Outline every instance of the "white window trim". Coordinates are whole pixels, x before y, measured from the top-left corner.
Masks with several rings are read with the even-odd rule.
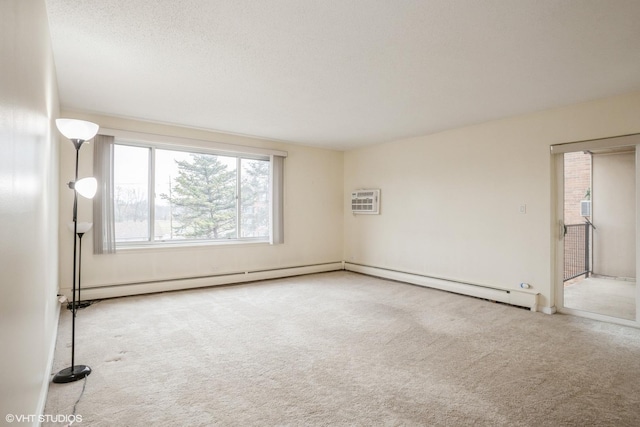
[[[181,147],[185,149],[201,149],[213,154],[250,155],[265,157],[274,156],[287,157],[288,153],[285,151],[256,147],[224,143],[213,141],[146,133],[123,130],[106,128],[100,128],[100,134],[113,136],[116,138],[135,143],[136,141],[146,145],[153,145],[159,148],[177,149]]]
[[[112,135],[115,139],[114,144],[136,146],[151,148],[150,155],[149,173],[151,181],[154,169],[153,161],[155,157],[153,153],[154,149],[163,149],[177,151],[184,151],[226,156],[238,157],[261,160],[269,160],[273,166],[273,156],[286,158],[289,154],[285,151],[216,142],[212,141],[155,134],[143,133],[118,129],[100,128],[100,135]],[[185,239],[170,241],[155,240],[145,241],[116,242],[116,250],[131,250],[140,249],[230,245],[245,244],[277,244],[283,242],[276,240],[274,243],[272,224],[269,237],[255,238],[241,238],[212,240],[196,239]],[[149,228],[153,219],[154,210],[150,205],[150,211]],[[270,222],[273,223],[273,207],[270,217]],[[152,197],[148,203],[152,203]]]

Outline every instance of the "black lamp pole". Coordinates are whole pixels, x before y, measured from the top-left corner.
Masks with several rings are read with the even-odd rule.
[[[90,304],[90,302],[82,302],[81,293],[81,275],[82,269],[81,265],[82,255],[82,238],[86,232],[82,231],[83,232],[77,232],[77,236],[79,240],[78,249],[78,287],[77,289],[78,293],[78,297],[77,302],[74,306],[78,309],[82,309],[88,307]]]
[[[53,383],[65,383],[77,381],[85,377],[91,373],[91,367],[84,365],[75,365],[75,321],[77,309],[76,300],[76,271],[77,249],[77,210],[78,194],[74,184],[78,181],[78,173],[79,151],[84,141],[79,139],[71,139],[76,149],[75,174],[75,181],[68,183],[69,187],[74,190],[73,218],[74,228],[73,262],[72,301],[72,339],[71,362],[71,366],[60,371],[53,378]]]
[[[78,249],[79,254],[78,265],[78,301],[77,306],[78,308],[82,308],[81,306],[82,302],[81,293],[81,274],[82,268],[81,270],[82,250],[82,238],[84,234],[85,233],[76,233],[77,236],[79,240]],[[77,228],[77,224],[73,226]]]

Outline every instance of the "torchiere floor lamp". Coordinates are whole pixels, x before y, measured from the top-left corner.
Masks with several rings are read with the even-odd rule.
[[[74,192],[73,217],[73,230],[74,234],[73,257],[73,279],[72,284],[73,300],[71,308],[72,314],[72,335],[71,358],[71,366],[60,371],[53,378],[53,383],[67,383],[76,381],[85,377],[91,373],[91,367],[84,365],[75,365],[75,320],[78,307],[76,303],[76,267],[77,257],[78,227],[77,215],[78,207],[78,194],[87,198],[93,198],[97,189],[97,181],[94,177],[78,179],[78,169],[79,151],[83,143],[90,140],[98,133],[99,125],[87,121],[68,119],[56,119],[56,125],[59,131],[74,144],[76,150],[75,165],[75,180],[67,184]]]
[[[77,285],[77,300],[73,306],[70,301],[67,308],[71,310],[74,306],[78,309],[82,309],[88,307],[92,303],[87,301],[82,302],[81,293],[81,279],[82,267],[81,263],[82,259],[82,239],[85,233],[86,233],[91,229],[93,224],[89,222],[71,222],[68,223],[70,231],[74,232],[75,229],[77,232],[76,234],[79,240],[78,247],[78,261],[77,278],[78,276]]]

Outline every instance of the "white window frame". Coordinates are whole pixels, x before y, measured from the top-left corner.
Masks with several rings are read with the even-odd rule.
[[[278,184],[273,181],[274,156],[285,158],[288,153],[284,151],[222,143],[217,142],[127,131],[101,128],[101,134],[114,136],[114,145],[122,145],[149,148],[149,169],[148,173],[149,209],[149,239],[144,241],[116,242],[116,249],[187,246],[263,243],[272,244],[282,243],[282,238],[274,238],[274,222],[282,222],[282,218],[274,218],[274,215],[283,215],[279,209],[274,209],[274,186]],[[237,175],[236,179],[237,191],[237,237],[232,239],[193,239],[155,240],[155,149],[189,152],[187,153],[216,155],[236,158]],[[269,219],[270,229],[269,236],[259,237],[239,237],[241,233],[240,199],[241,169],[240,164],[242,159],[248,159],[270,161],[270,196]],[[280,230],[276,230],[276,234],[280,234]]]

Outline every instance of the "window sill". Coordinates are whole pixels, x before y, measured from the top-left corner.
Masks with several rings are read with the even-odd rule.
[[[205,248],[243,246],[257,246],[270,245],[270,241],[266,240],[232,240],[210,241],[196,242],[198,241],[180,242],[167,242],[145,243],[132,243],[117,245],[116,250],[117,253],[133,252],[163,250],[187,250],[197,248]]]

